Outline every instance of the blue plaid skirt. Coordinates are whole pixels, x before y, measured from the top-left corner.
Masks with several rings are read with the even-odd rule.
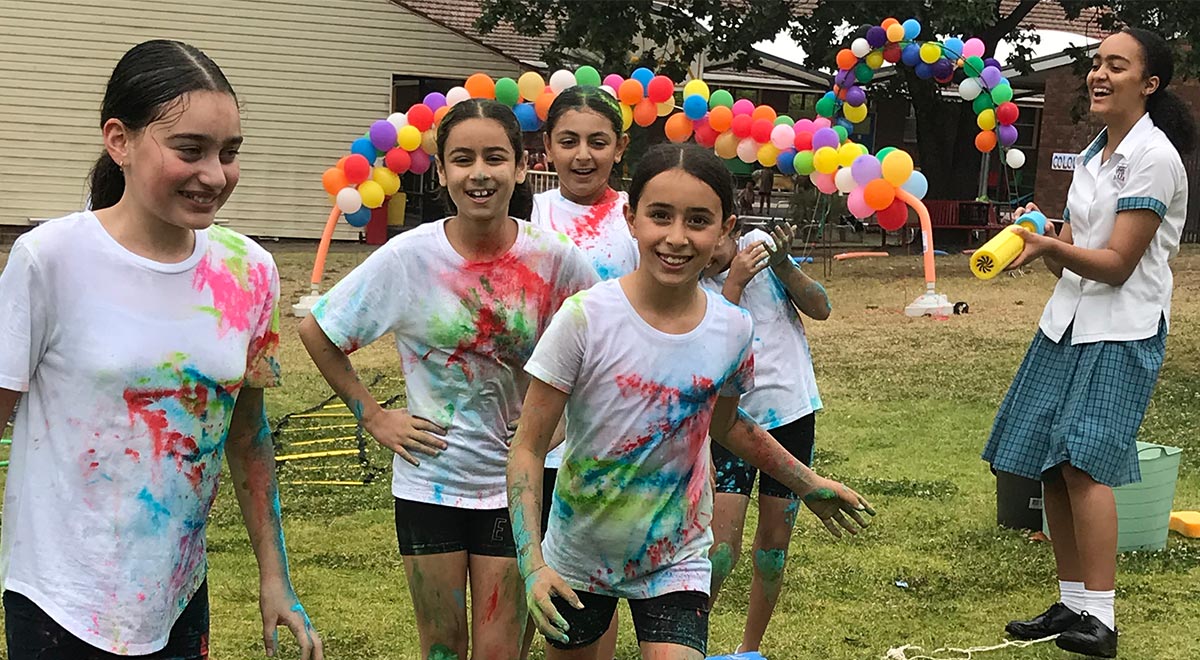
[[[1089,474],[1095,481],[1113,487],[1141,481],[1135,440],[1154,389],[1165,352],[1166,324],[1163,320],[1155,337],[1133,341],[1104,341],[1071,346],[1071,327],[1057,344],[1038,331],[999,410],[982,457],[996,469],[1039,481],[1043,473],[1065,462]]]

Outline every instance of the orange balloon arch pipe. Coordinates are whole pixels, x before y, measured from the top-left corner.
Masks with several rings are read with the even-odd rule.
[[[931,219],[928,210],[921,200],[902,188],[897,188],[896,197],[902,200],[918,214],[922,236],[924,271],[927,288],[930,292],[934,289],[936,278],[933,248],[933,240]]]
[[[326,258],[337,223],[341,215],[341,210],[335,205],[331,211],[320,240],[311,278],[311,283],[315,292],[319,287],[323,278],[323,274]]]

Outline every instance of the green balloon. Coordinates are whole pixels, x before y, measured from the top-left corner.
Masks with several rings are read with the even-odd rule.
[[[721,106],[732,108],[734,100],[731,94],[725,90],[718,90],[711,93],[709,100],[709,108],[712,109]]]
[[[879,161],[882,162],[886,156],[896,150],[896,148],[891,146],[880,149],[876,156]]]
[[[845,142],[848,138],[849,134],[847,129],[844,126],[838,125],[833,127],[833,129],[839,136],[840,142]]]
[[[860,63],[853,68],[855,78],[859,84],[864,84],[870,82],[873,78],[874,72],[868,64]]]
[[[795,122],[793,119],[786,115],[780,115],[774,120],[774,125],[778,125],[785,124],[790,126],[794,126]]]
[[[578,68],[575,73],[575,77],[577,85],[599,87],[602,83],[601,77],[598,71],[593,67],[589,65],[585,65]]]
[[[520,95],[518,85],[516,81],[507,77],[502,77],[495,82],[495,99],[501,103],[510,107],[515,106],[520,99]]]
[[[995,104],[992,99],[992,97],[985,93],[982,93],[973,101],[973,108],[976,115],[980,114],[987,109],[994,108]]]
[[[809,175],[814,171],[813,158],[813,152],[809,150],[798,152],[794,158],[793,162],[797,173],[803,175]]]
[[[1006,102],[1011,101],[1013,97],[1013,91],[1011,85],[1007,84],[1001,84],[991,90],[991,95],[992,99],[997,105]]]
[[[970,77],[979,77],[985,67],[985,64],[982,58],[978,56],[973,56],[966,58],[963,67],[964,73]]]
[[[815,105],[816,110],[819,115],[823,117],[830,118],[835,114],[837,107],[835,99],[827,97],[822,97]]]

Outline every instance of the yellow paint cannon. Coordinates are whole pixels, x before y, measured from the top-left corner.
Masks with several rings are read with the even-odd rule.
[[[1018,226],[1038,234],[1044,233],[1047,221],[1045,215],[1037,211],[1031,211],[1018,218],[1014,224],[1004,229],[972,254],[970,258],[970,268],[973,274],[981,279],[991,279],[1001,272],[1020,255],[1024,248],[1024,240],[1013,229]]]

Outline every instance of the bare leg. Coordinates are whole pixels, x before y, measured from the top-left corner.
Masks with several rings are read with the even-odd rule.
[[[759,649],[780,595],[783,584],[785,564],[792,531],[800,504],[798,500],[759,495],[759,517],[753,549],[754,571],[746,625],[739,651],[754,651]]]
[[[466,616],[465,591],[467,575],[467,553],[464,551],[431,555],[404,556],[403,561],[417,622],[422,660],[466,660],[469,634]]]

